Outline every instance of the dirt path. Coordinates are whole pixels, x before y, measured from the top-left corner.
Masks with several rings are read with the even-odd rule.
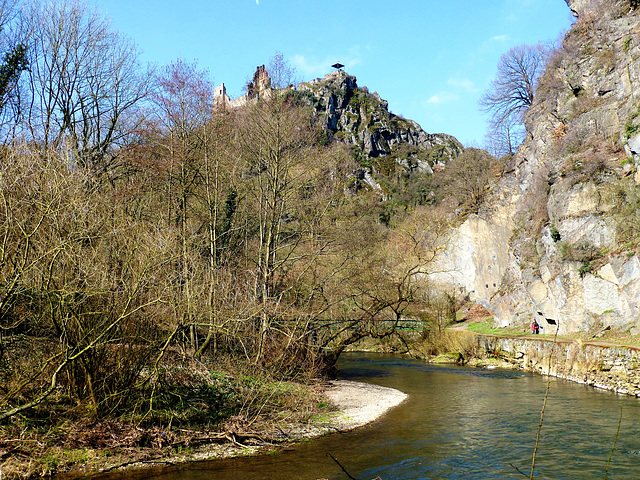
[[[609,329],[604,329],[598,332],[594,335],[584,335],[576,337],[560,335],[555,339],[555,331],[549,326],[543,330],[541,334],[536,335],[529,333],[506,333],[502,334],[498,332],[484,333],[479,333],[468,329],[468,326],[475,322],[466,322],[449,327],[451,330],[466,331],[472,334],[493,336],[501,338],[513,338],[543,341],[555,341],[559,343],[567,343],[580,342],[585,345],[590,345],[604,347],[619,347],[640,350],[640,336],[630,334]]]

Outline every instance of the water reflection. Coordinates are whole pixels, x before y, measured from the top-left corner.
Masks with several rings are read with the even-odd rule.
[[[327,454],[333,454],[354,477],[364,480],[380,477],[385,480],[404,479],[509,479],[524,478],[518,469],[528,474],[546,385],[546,377],[511,371],[435,366],[399,357],[369,354],[349,354],[341,361],[341,378],[370,382],[396,388],[410,394],[409,399],[374,424],[352,432],[325,437],[274,456],[203,463],[175,469],[147,472],[145,478],[168,480],[241,479],[344,479],[348,478]],[[607,462],[616,434],[619,416],[622,411],[621,429],[608,478],[636,478],[640,461],[640,439],[637,434],[640,409],[639,400],[552,378],[536,465],[536,478],[581,479],[604,478]]]

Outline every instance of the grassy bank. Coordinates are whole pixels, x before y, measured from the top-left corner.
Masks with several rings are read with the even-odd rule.
[[[150,397],[132,413],[95,418],[87,413],[92,410],[83,404],[73,405],[65,395],[53,395],[48,402],[33,409],[28,416],[17,416],[0,426],[0,471],[3,480],[36,478],[61,473],[107,471],[129,466],[144,466],[170,464],[248,454],[288,443],[313,432],[311,426],[321,422],[333,410],[322,394],[322,383],[313,379],[284,380],[273,376],[267,371],[252,365],[218,359],[215,364],[175,358],[162,365],[164,373]]]

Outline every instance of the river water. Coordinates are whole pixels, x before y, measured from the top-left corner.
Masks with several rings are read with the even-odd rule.
[[[346,354],[340,361],[340,378],[374,383],[399,389],[409,394],[408,400],[374,423],[352,432],[331,435],[300,445],[276,455],[209,462],[146,472],[143,476],[111,476],[112,480],[128,478],[163,480],[249,480],[268,479],[281,480],[349,479],[330,455],[334,456],[351,476],[360,480],[449,479],[528,479],[548,377],[507,370],[431,365],[397,356],[374,354]],[[640,479],[640,400],[552,378],[536,457],[535,478],[572,479],[603,479],[607,470],[607,462],[615,444],[608,472],[608,479]]]

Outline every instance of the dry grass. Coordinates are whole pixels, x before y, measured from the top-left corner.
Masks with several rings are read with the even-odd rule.
[[[477,322],[491,317],[493,316],[493,313],[480,304],[473,304],[468,311],[463,314],[460,318],[461,321]]]
[[[477,355],[478,352],[475,334],[461,330],[454,330],[448,329],[430,336],[422,342],[413,348],[421,356],[428,357],[450,353],[459,353],[466,359]]]
[[[135,412],[119,418],[99,420],[86,415],[87,406],[69,404],[69,397],[52,395],[50,401],[29,412],[29,417],[17,417],[0,427],[0,450],[3,479],[31,478],[76,470],[80,468],[97,469],[108,465],[170,457],[198,446],[234,444],[259,446],[271,441],[278,443],[283,439],[273,438],[274,432],[287,431],[290,425],[306,425],[324,409],[318,385],[297,383],[278,379],[264,369],[248,363],[241,363],[235,358],[220,357],[215,360],[196,361],[182,356],[177,350],[171,350],[160,366],[161,373],[155,381],[154,402],[144,404]]]

